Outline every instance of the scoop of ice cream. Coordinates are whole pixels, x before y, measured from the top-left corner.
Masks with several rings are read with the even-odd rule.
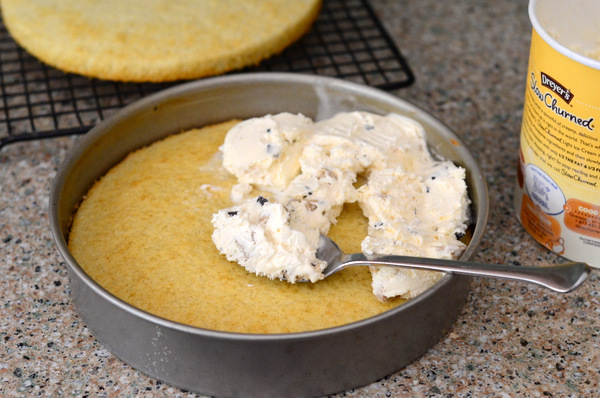
[[[403,165],[407,168],[412,168],[415,162],[420,164],[431,160],[425,139],[425,132],[421,124],[414,120],[398,114],[378,115],[367,112],[351,112],[347,113],[340,113],[329,119],[315,123],[315,135],[323,134],[345,136],[365,147],[362,155],[366,160],[365,165],[372,169],[379,169],[393,167],[397,165]]]
[[[365,254],[394,254],[447,259],[457,258],[467,247],[458,239],[464,233],[468,220],[468,198],[466,194],[465,170],[449,162],[436,162],[432,161],[423,164],[412,172],[408,172],[400,167],[373,171],[367,183],[359,189],[359,202],[364,214],[369,220],[368,237],[362,242],[361,249]],[[408,298],[413,297],[421,292],[442,274],[425,271],[372,267],[374,293],[381,299],[400,295]],[[422,279],[423,283],[417,283],[416,279]]]
[[[270,202],[261,196],[240,205],[221,210],[213,216],[212,222],[215,227],[212,238],[216,246],[221,253],[225,254],[228,260],[237,262],[250,272],[272,278],[281,278],[293,283],[300,280],[307,280],[314,282],[323,278],[322,271],[327,265],[322,261],[315,258],[316,251],[314,247],[307,242],[305,234],[291,228],[289,224],[289,214],[281,204]]]
[[[237,177],[240,183],[251,184],[264,189],[284,189],[289,183],[300,171],[299,159],[306,142],[312,135],[312,120],[302,115],[296,115],[288,113],[273,115],[248,119],[238,124],[229,131],[222,146],[223,158],[223,165],[225,169]]]

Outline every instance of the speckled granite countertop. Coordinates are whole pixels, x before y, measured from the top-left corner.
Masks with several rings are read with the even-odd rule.
[[[479,160],[489,185],[491,218],[476,261],[535,265],[560,262],[558,258],[535,243],[517,223],[511,203],[522,108],[530,32],[526,0],[468,2],[373,0],[373,5],[415,72],[416,84],[400,90],[396,94],[421,106],[443,120],[461,136]],[[76,139],[61,138],[9,145],[0,152],[0,287],[2,298],[0,309],[0,396],[79,396],[102,397],[125,396],[161,397],[196,396],[147,377],[121,362],[97,342],[74,311],[65,267],[53,243],[48,226],[47,204],[51,182],[57,168]],[[443,397],[585,397],[600,396],[600,274],[595,270],[589,281],[574,293],[563,295],[532,286],[493,280],[473,279],[471,292],[460,316],[448,334],[428,352],[409,366],[370,385],[336,395],[361,397],[420,396]]]

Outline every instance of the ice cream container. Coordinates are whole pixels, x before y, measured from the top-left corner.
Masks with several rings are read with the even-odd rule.
[[[580,0],[573,2],[558,0],[530,0],[529,14],[533,27],[525,93],[524,108],[520,142],[518,181],[515,193],[515,211],[525,229],[540,243],[552,251],[567,258],[600,267],[600,59],[600,2],[592,0]]]

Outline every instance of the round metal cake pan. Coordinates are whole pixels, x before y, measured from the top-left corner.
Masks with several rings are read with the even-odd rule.
[[[431,151],[466,168],[469,193],[472,203],[473,237],[462,258],[467,260],[474,255],[481,240],[487,220],[488,204],[486,184],[476,161],[457,135],[441,122],[421,109],[393,95],[366,86],[331,78],[285,73],[258,73],[223,76],[184,84],[147,97],[125,108],[99,124],[81,138],[61,166],[53,184],[50,200],[50,225],[54,238],[68,269],[71,293],[78,312],[95,337],[115,355],[139,371],[167,383],[190,391],[219,396],[267,397],[318,396],[342,391],[371,383],[402,368],[423,354],[445,334],[455,321],[466,299],[469,283],[466,277],[447,275],[425,293],[387,312],[365,320],[335,328],[299,333],[261,335],[223,332],[192,327],[167,320],[140,310],[115,297],[88,276],[69,252],[67,242],[71,221],[78,204],[95,181],[132,151],[173,133],[235,118],[241,119],[283,112],[301,113],[317,120],[345,111],[363,110],[382,114],[393,112],[415,118],[425,127]]]

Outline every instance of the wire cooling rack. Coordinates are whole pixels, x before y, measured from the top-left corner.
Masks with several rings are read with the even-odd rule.
[[[125,83],[99,80],[62,72],[40,62],[21,48],[12,38],[0,20],[0,148],[12,142],[84,133],[97,123],[126,105],[142,97],[181,82],[162,84],[140,83]],[[388,90],[404,87],[413,83],[414,76],[408,64],[383,27],[367,0],[324,0],[321,12],[311,31],[281,54],[264,61],[256,67],[248,68],[242,71],[273,71],[307,73],[340,78]]]

